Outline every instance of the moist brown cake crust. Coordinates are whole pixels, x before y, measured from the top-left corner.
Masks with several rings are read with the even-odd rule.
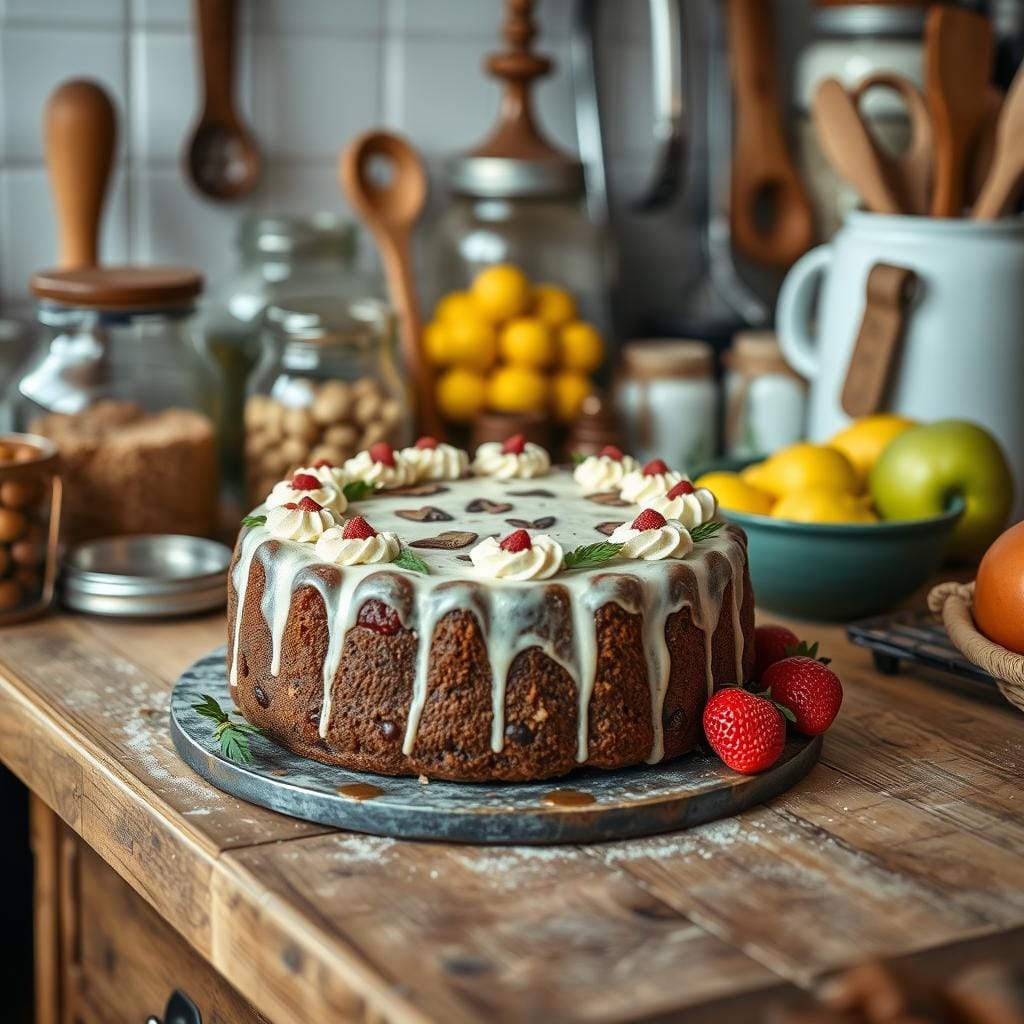
[[[564,775],[577,767],[577,685],[565,668],[535,646],[518,653],[508,671],[503,750],[491,749],[492,681],[484,631],[473,612],[457,609],[440,618],[432,634],[425,700],[411,755],[403,754],[419,637],[406,627],[388,636],[357,624],[348,631],[331,687],[331,712],[325,737],[318,734],[325,689],[321,678],[329,640],[327,611],[319,588],[298,579],[284,629],[278,675],[271,674],[272,638],[261,608],[267,579],[262,557],[252,559],[239,631],[235,699],[244,716],[284,747],[315,760],[352,769],[391,775],[423,774],[430,778],[463,781],[528,781]],[[643,617],[609,601],[596,612],[597,664],[589,714],[587,766],[614,769],[641,763],[649,757],[654,739],[650,685],[642,635]],[[695,624],[690,604],[667,617],[664,632],[671,663],[662,713],[665,759],[692,751],[698,740],[708,686],[704,631]],[[745,536],[734,526],[725,529],[742,551],[738,631],[729,612],[736,583],[728,560],[716,551],[699,554],[725,582],[720,615],[711,640],[711,674],[716,687],[735,683],[737,644],[742,644],[743,676],[748,679],[753,667],[753,599],[747,571]],[[555,578],[544,597],[551,622],[568,629],[565,592]],[[341,571],[331,565],[308,568],[328,586],[338,586]],[[412,584],[403,578],[395,604],[412,603]],[[238,594],[229,582],[229,622],[235,622]],[[268,541],[263,558],[274,559],[276,541]],[[233,635],[229,635],[228,665],[234,660]]]

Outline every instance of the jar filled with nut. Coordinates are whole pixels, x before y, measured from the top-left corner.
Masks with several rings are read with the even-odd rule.
[[[387,307],[372,298],[344,304],[333,298],[311,297],[269,307],[265,316],[262,356],[249,381],[245,410],[247,490],[251,505],[260,503],[275,483],[297,468],[319,462],[339,465],[357,452],[382,439],[397,447],[408,442],[410,426],[409,401],[394,360],[394,319]]]
[[[56,446],[46,438],[28,434],[0,434],[0,625],[31,617],[46,610],[52,600],[56,576],[62,488]]]

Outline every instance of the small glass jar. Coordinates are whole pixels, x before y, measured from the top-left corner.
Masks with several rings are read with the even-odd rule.
[[[369,298],[345,304],[333,296],[302,298],[271,306],[265,313],[261,358],[249,380],[244,413],[247,493],[251,505],[259,504],[277,481],[299,468],[322,460],[337,466],[359,451],[381,440],[398,447],[409,442],[410,405],[395,363],[395,319],[383,303]]]
[[[35,354],[20,373],[14,398],[16,427],[50,439],[57,448],[64,469],[64,537],[72,543],[96,537],[138,533],[212,534],[219,514],[214,422],[220,390],[216,369],[202,354],[194,328],[194,304],[202,286],[199,273],[185,268],[132,267],[43,272],[34,277],[31,288],[39,300],[38,317],[43,329]]]
[[[674,469],[690,472],[709,463],[716,453],[718,389],[713,377],[713,353],[708,343],[688,340],[645,340],[629,342],[623,349],[623,370],[616,397],[619,413],[624,423],[630,451],[643,463],[660,457]]]
[[[724,436],[726,455],[736,458],[763,457],[802,439],[805,433],[807,391],[806,382],[785,362],[774,331],[748,331],[738,333],[723,358],[727,370],[724,383],[725,399]]]
[[[0,434],[0,625],[31,618],[45,611],[52,602],[58,563],[62,484],[56,447],[45,438],[27,434]]]
[[[358,236],[353,222],[326,211],[307,216],[252,216],[243,221],[237,240],[239,264],[209,290],[202,304],[201,315],[205,347],[224,373],[224,392],[218,434],[222,476],[228,488],[240,493],[242,481],[244,427],[242,414],[247,379],[259,359],[264,311],[271,305],[304,295],[336,295],[340,301],[380,295],[380,285],[358,267]]]

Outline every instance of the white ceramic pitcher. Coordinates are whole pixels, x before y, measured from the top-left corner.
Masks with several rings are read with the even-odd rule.
[[[850,421],[841,406],[841,394],[864,310],[868,273],[878,263],[910,268],[918,276],[915,294],[906,314],[902,348],[890,375],[884,409],[922,420],[965,418],[986,427],[1000,440],[1014,468],[1020,494],[1024,473],[1024,220],[1016,218],[990,222],[910,216],[892,216],[854,211],[829,243],[809,251],[790,269],[779,295],[776,327],[783,354],[792,367],[811,382],[808,427],[810,440],[825,440]],[[813,300],[820,283],[815,334],[810,332]]]

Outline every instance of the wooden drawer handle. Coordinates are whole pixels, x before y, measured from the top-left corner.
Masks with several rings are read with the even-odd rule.
[[[147,1019],[146,1024],[202,1024],[202,1018],[198,1008],[187,995],[177,989],[171,994],[164,1011],[163,1019],[152,1015]]]

